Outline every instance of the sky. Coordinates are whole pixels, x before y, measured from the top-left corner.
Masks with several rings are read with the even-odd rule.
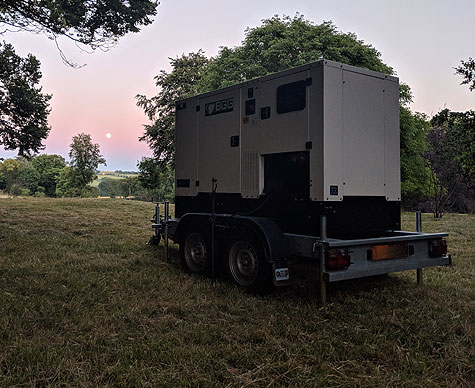
[[[34,54],[41,62],[43,92],[53,95],[50,105],[52,110],[48,120],[52,128],[43,153],[67,156],[72,137],[79,133],[90,133],[107,161],[107,166],[98,166],[102,170],[136,170],[138,160],[151,154],[146,144],[138,141],[148,120],[136,103],[135,96],[142,93],[150,97],[158,93],[153,79],[161,69],[170,71],[169,58],[203,49],[207,56],[216,56],[220,46],[235,47],[243,41],[245,28],[259,26],[262,20],[277,15],[294,16],[297,12],[316,24],[331,20],[341,32],[353,32],[366,43],[372,44],[382,55],[382,61],[394,68],[401,82],[409,83],[415,98],[411,109],[432,116],[445,107],[455,111],[475,110],[475,92],[470,92],[466,85],[460,85],[462,77],[454,75],[454,68],[469,57],[475,57],[475,0],[401,0],[397,1],[377,0],[341,0],[337,2],[316,0],[270,1],[243,0],[230,2],[219,0],[161,0],[154,22],[137,33],[127,35],[120,40],[117,46],[106,52],[85,53],[65,38],[58,40],[67,58],[85,67],[75,69],[64,65],[54,42],[44,36],[20,32],[8,32],[1,35],[0,39],[13,44],[18,55]],[[0,158],[14,157],[17,153],[5,151],[0,145]]]

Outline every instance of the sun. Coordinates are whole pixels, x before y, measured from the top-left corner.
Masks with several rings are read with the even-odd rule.
[[[110,139],[112,137],[111,133],[107,132],[109,133],[105,133],[107,134],[105,135],[107,139]]]

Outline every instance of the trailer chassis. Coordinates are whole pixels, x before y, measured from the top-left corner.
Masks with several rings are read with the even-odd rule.
[[[421,212],[416,213],[416,232],[400,231],[387,231],[383,236],[360,239],[336,239],[327,236],[326,216],[320,216],[320,236],[311,236],[280,232],[268,226],[270,220],[263,217],[248,217],[209,213],[188,214],[179,219],[170,217],[168,202],[156,203],[156,215],[151,219],[156,238],[163,236],[165,259],[169,261],[169,239],[182,244],[178,231],[185,216],[196,217],[208,222],[213,231],[213,237],[211,242],[213,277],[215,265],[215,238],[220,238],[220,232],[233,226],[236,221],[245,226],[245,221],[251,223],[261,230],[263,235],[262,241],[266,248],[266,260],[272,264],[273,280],[276,286],[287,285],[290,279],[287,258],[297,259],[302,258],[315,262],[319,268],[320,304],[325,305],[327,301],[327,284],[335,282],[416,269],[418,286],[423,284],[422,269],[437,266],[447,266],[452,264],[451,256],[446,254],[446,248],[444,237],[448,237],[448,233],[422,233]],[[331,266],[328,257],[332,252],[336,252],[344,263],[337,269]],[[435,242],[443,245],[445,249],[431,254],[430,247]],[[160,215],[160,203],[164,206],[165,215]],[[276,242],[279,242],[279,248],[274,250]],[[265,220],[256,221],[257,218]]]

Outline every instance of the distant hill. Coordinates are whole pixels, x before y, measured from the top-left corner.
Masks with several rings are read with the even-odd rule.
[[[133,177],[138,176],[138,172],[132,171],[125,171],[117,170],[115,171],[100,171],[97,173],[97,177],[91,184],[92,186],[97,187],[102,178],[117,179],[123,179],[129,177]]]

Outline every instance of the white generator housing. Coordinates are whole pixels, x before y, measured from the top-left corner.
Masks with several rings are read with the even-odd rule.
[[[212,191],[212,177],[217,179],[219,193],[238,193],[243,198],[258,198],[264,194],[264,163],[266,155],[304,151],[309,153],[309,186],[308,199],[315,201],[341,201],[346,197],[383,197],[388,201],[400,201],[399,85],[396,77],[326,60],[316,62],[183,100],[177,103],[176,124],[176,197],[192,197]]]

